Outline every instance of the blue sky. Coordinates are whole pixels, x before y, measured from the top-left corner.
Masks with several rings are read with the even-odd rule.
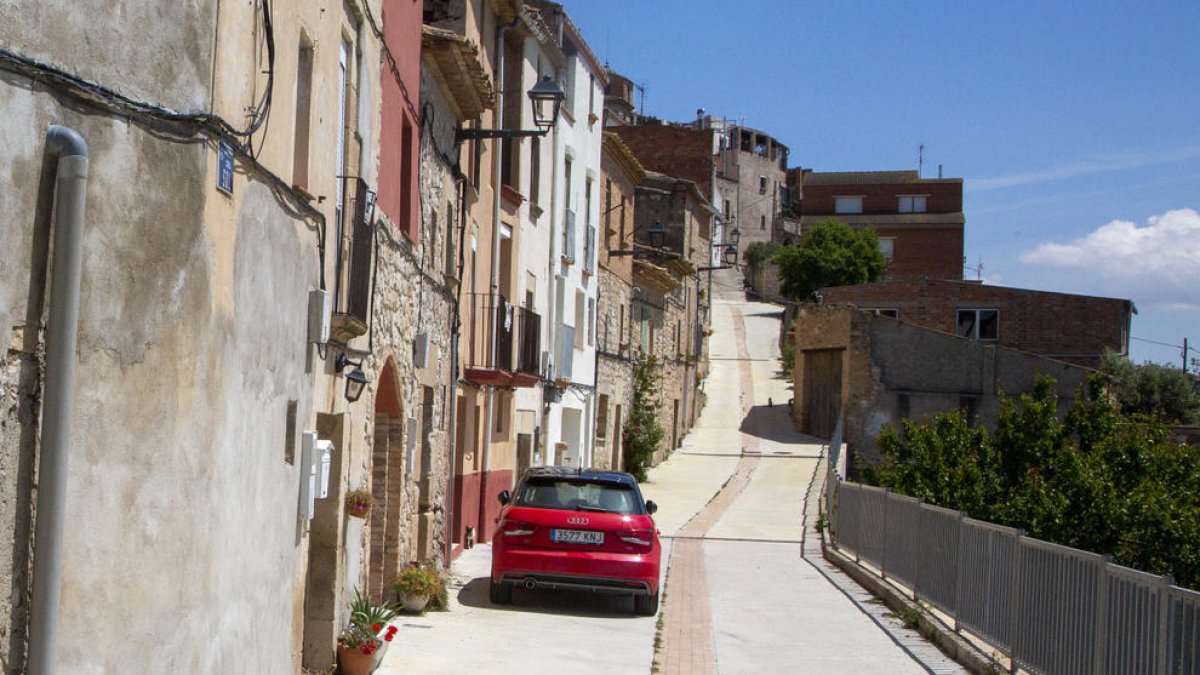
[[[1133,299],[1138,309],[1131,344],[1133,359],[1180,364],[1179,347],[1185,335],[1200,350],[1200,21],[1200,3],[1195,0],[1127,2],[932,0],[903,2],[756,0],[737,3],[703,0],[561,0],[601,60],[645,87],[645,113],[673,120],[693,120],[697,108],[768,132],[791,148],[791,163],[820,171],[917,169],[918,145],[925,144],[924,175],[964,178],[967,265],[982,264],[987,283]]]

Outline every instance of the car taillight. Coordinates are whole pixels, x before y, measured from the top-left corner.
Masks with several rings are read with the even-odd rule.
[[[528,536],[533,534],[536,530],[536,526],[524,523],[512,522],[506,524],[502,532],[507,537]]]
[[[623,532],[618,536],[622,541],[637,546],[642,547],[648,550],[652,547],[653,541],[653,531],[649,529],[636,529]]]

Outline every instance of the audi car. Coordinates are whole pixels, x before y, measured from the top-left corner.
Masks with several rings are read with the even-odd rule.
[[[527,470],[511,493],[504,491],[498,495],[502,507],[493,539],[490,596],[493,604],[509,604],[516,585],[529,589],[565,589],[633,596],[635,613],[647,616],[658,613],[661,548],[657,528],[652,516],[657,509],[653,501],[644,501],[635,478],[627,473],[558,467],[535,467]]]

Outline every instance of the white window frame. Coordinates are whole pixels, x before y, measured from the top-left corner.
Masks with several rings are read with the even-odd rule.
[[[955,331],[960,336],[983,342],[997,342],[1000,337],[1000,310],[993,308],[958,308],[956,312]],[[980,329],[985,313],[995,315],[995,336],[980,336]],[[961,316],[967,313],[974,313],[974,318],[969,333],[963,333],[961,326]]]
[[[834,211],[838,214],[859,214],[863,213],[863,196],[849,195],[834,196]]]
[[[881,252],[889,263],[890,262],[894,261],[896,237],[878,237]]]
[[[897,195],[898,205],[898,213],[927,213],[928,195]]]

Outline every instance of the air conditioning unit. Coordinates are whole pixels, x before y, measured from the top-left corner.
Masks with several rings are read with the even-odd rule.
[[[421,369],[427,368],[429,364],[430,348],[430,336],[428,332],[418,332],[414,340],[413,351],[413,358],[414,368]]]

